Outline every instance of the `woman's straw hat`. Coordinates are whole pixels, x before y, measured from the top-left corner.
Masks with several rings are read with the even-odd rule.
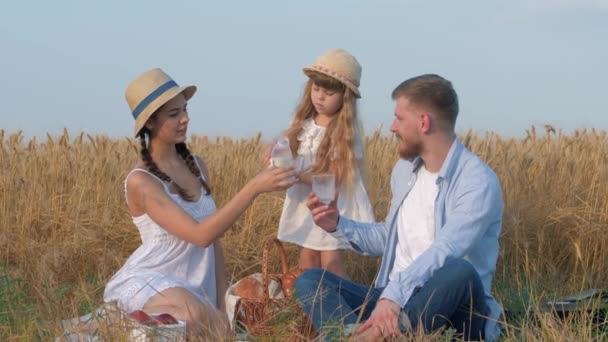
[[[126,100],[135,120],[135,128],[134,132],[136,137],[146,122],[154,112],[164,104],[182,92],[188,101],[193,96],[197,88],[192,85],[184,87],[180,87],[172,78],[159,68],[155,68],[144,73],[139,76],[130,83],[125,93]]]
[[[340,49],[331,49],[317,58],[315,65],[303,68],[304,73],[309,76],[314,73],[320,73],[336,79],[344,84],[353,91],[357,98],[361,97],[359,89],[362,69],[360,64],[351,54],[344,50]]]

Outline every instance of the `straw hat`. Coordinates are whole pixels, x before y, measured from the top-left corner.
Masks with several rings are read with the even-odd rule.
[[[135,128],[134,132],[136,137],[146,122],[157,109],[182,92],[188,101],[193,96],[197,88],[192,85],[184,87],[180,87],[172,78],[159,68],[155,68],[144,73],[139,76],[130,83],[125,93],[126,100],[135,120]]]
[[[359,89],[362,69],[360,64],[351,54],[344,50],[340,49],[333,49],[326,52],[317,58],[315,65],[303,68],[304,73],[309,76],[314,73],[320,73],[336,79],[343,83],[354,92],[355,95],[359,98],[361,97]]]

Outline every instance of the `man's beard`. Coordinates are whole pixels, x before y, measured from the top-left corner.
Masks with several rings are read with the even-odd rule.
[[[412,160],[420,155],[420,154],[422,150],[422,143],[419,141],[415,143],[404,141],[404,140],[400,138],[399,152],[400,158],[407,160]]]

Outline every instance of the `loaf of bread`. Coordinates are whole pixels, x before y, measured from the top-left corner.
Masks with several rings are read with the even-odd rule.
[[[235,290],[235,295],[244,298],[263,298],[263,290],[262,283],[260,279],[254,275],[250,275],[240,280],[237,284]]]

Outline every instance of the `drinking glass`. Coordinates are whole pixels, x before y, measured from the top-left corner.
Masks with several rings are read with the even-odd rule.
[[[316,174],[312,175],[312,190],[322,203],[328,205],[334,199],[335,191],[335,177],[333,174],[326,173],[322,174]]]

